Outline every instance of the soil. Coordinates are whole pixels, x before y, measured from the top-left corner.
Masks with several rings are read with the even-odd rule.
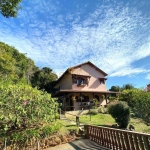
[[[41,150],[45,150],[45,149],[53,147],[59,145],[67,143],[73,141],[77,139],[79,139],[80,134],[77,134],[75,130],[71,130],[68,134],[64,135],[57,134],[49,136],[39,140],[35,139],[32,139],[32,140],[25,143],[26,142],[11,142],[8,146],[8,143],[6,143],[7,147],[7,150],[21,150],[19,149],[24,150],[38,150],[38,146],[40,149]],[[4,143],[0,143],[0,149],[2,148],[3,150],[4,146]]]

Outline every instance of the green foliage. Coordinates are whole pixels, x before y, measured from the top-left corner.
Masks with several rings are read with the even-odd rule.
[[[118,101],[119,102],[114,102],[109,105],[108,109],[108,113],[111,114],[111,115],[115,120],[121,128],[126,128],[128,125],[130,118],[130,112],[129,107],[126,102]]]
[[[134,89],[134,86],[131,84],[125,84],[122,86],[122,90],[129,90]]]
[[[107,114],[108,113],[108,109],[106,107],[102,106],[101,105],[98,109],[98,113]]]
[[[14,47],[8,46],[8,45],[1,42],[0,43],[0,78],[1,76],[0,80],[10,80],[14,82],[14,83],[22,81],[27,83],[27,82],[31,77],[35,71],[37,67],[35,66],[33,61],[25,56],[25,54],[19,53]]]
[[[129,90],[125,90],[121,93],[120,98],[121,101],[125,101],[127,102],[129,106],[133,108],[133,112],[137,115],[136,116],[143,118],[145,121],[150,122],[150,92],[148,92],[138,89],[133,89]]]
[[[97,109],[98,103],[98,101],[95,97],[93,100],[94,105],[93,108],[96,109]]]
[[[54,99],[52,99],[50,95],[45,92],[41,91],[38,90],[28,85],[17,84],[15,85],[5,85],[1,84],[0,87],[0,93],[2,93],[0,96],[0,129],[2,134],[9,132],[10,130],[14,130],[23,129],[29,128],[34,125],[36,126],[40,124],[42,121],[46,122],[50,122],[55,120],[55,114],[58,110],[58,106]]]
[[[52,86],[53,86],[53,82],[51,82],[57,80],[57,78],[58,78],[56,74],[52,72],[53,71],[49,68],[45,67],[40,70],[37,70],[34,74],[31,80],[32,86],[35,87],[37,86],[39,89],[43,89],[48,92],[51,93],[53,91]]]
[[[55,133],[59,130],[61,130],[59,129],[63,126],[59,123],[56,123],[52,125],[47,125],[43,127],[41,132],[43,137],[47,137],[54,133]]]
[[[98,111],[96,109],[92,109],[87,113],[93,115],[97,115],[98,113]]]
[[[121,87],[117,86],[113,86],[108,90],[110,91],[119,92],[121,89]]]
[[[145,121],[150,122],[150,92],[146,92],[141,90],[137,91],[136,90],[133,94],[133,99],[132,97],[134,104],[134,108],[133,110],[135,114],[139,117],[143,118]]]
[[[134,93],[139,93],[137,92],[141,90],[137,89],[130,89],[132,90],[126,89],[128,90],[123,90],[119,96],[119,100],[127,102],[129,106],[133,108],[135,105],[135,101],[134,103],[133,97]]]
[[[21,141],[19,142],[23,141],[26,142],[24,141],[28,141],[34,138],[35,139],[40,137],[40,131],[37,129],[28,129],[30,130],[25,130],[21,132],[16,132],[12,133],[11,137],[9,137],[11,140],[16,142]]]
[[[23,141],[24,142],[28,141],[32,139],[39,139],[41,138],[50,136],[50,135],[55,133],[59,131],[62,127],[63,126],[59,123],[53,123],[48,125],[47,125],[40,129],[32,129],[24,130],[20,132],[16,132],[12,133],[10,137],[9,137],[12,141],[19,142]]]
[[[1,42],[0,43],[0,81],[9,81],[13,83],[22,83],[26,84],[26,83],[30,84],[34,87],[38,87],[39,89],[43,89],[48,92],[50,93],[54,90],[52,88],[54,84],[54,82],[57,78],[57,74],[53,73],[51,69],[47,67],[40,69],[39,68],[35,66],[34,61],[26,57],[25,54],[19,53],[15,48]]]
[[[19,4],[22,0],[0,0],[0,12],[3,16],[7,18],[10,17],[16,17],[17,15],[18,10],[20,9]]]
[[[110,91],[119,92],[124,90],[128,90],[135,89],[135,87],[131,84],[125,84],[121,87],[116,85],[117,86],[113,86],[108,90]],[[114,96],[113,93],[112,96]]]

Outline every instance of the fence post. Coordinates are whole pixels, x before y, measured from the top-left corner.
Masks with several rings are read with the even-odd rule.
[[[59,116],[61,120],[61,109],[60,107],[59,110],[59,114],[60,116]]]
[[[79,116],[76,116],[76,124],[79,128],[80,123],[79,118]]]
[[[6,140],[5,138],[4,146],[4,150],[6,150],[7,145],[6,144]]]
[[[88,138],[89,138],[89,134],[88,131],[89,133],[88,126],[89,125],[84,125],[84,129],[85,137]]]
[[[40,142],[38,140],[38,150],[40,150]]]

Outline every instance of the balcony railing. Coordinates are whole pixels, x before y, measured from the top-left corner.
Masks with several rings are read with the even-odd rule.
[[[112,128],[102,127],[87,125],[85,125],[85,133],[87,137],[88,138],[94,141],[100,145],[110,149],[117,150],[150,150],[150,134],[147,134],[135,132],[124,130],[114,129]]]

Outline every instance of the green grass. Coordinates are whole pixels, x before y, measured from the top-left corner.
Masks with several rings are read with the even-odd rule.
[[[61,125],[62,123],[62,128],[60,129],[59,134],[64,135],[70,132],[68,131],[70,130],[78,130],[78,128],[74,123],[73,125],[70,121],[62,120],[57,120],[57,123],[58,121]]]
[[[80,122],[82,123],[94,125],[103,126],[109,126],[115,123],[115,120],[108,114],[98,114],[96,115],[91,115],[91,119],[90,120],[90,115],[85,115],[80,117]]]
[[[91,117],[91,121],[90,119],[90,115],[86,115],[80,116],[80,123],[83,124],[87,124],[101,126],[111,127],[112,124],[115,124],[115,120],[110,116],[112,115],[107,114],[103,114],[99,113],[96,115],[92,115]],[[129,124],[131,124],[135,127],[135,131],[138,132],[149,133],[150,135],[150,126],[146,126],[148,125],[142,120],[143,119],[137,118],[132,115],[132,118],[131,116]],[[72,117],[68,118],[75,121],[75,116]]]

